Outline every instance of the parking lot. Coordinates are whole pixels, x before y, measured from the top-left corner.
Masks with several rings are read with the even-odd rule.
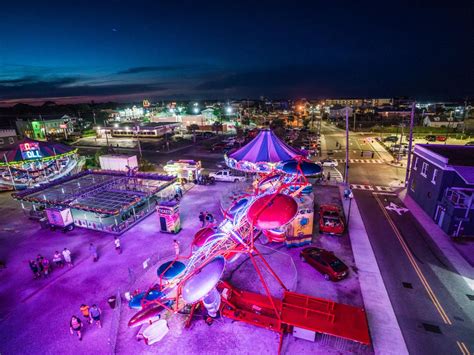
[[[188,253],[192,237],[199,226],[198,211],[209,211],[221,221],[219,197],[235,187],[234,183],[217,183],[212,186],[195,186],[184,195],[181,205],[182,231],[176,236],[160,233],[158,217],[153,214],[121,236],[123,253],[119,256],[113,248],[113,236],[78,228],[68,233],[45,231],[24,216],[17,202],[5,194],[0,195],[1,206],[0,258],[6,262],[7,268],[1,271],[3,283],[0,287],[0,353],[68,353],[72,343],[76,353],[105,353],[115,351],[120,354],[161,352],[169,354],[192,353],[276,353],[278,348],[278,333],[223,318],[216,320],[210,329],[198,316],[192,323],[190,329],[184,329],[185,315],[177,314],[169,319],[170,332],[161,342],[150,347],[136,340],[137,328],[129,329],[126,324],[133,313],[123,300],[122,307],[114,311],[107,305],[107,299],[118,292],[123,297],[125,292],[145,288],[156,279],[156,268],[174,255],[172,239],[176,238],[181,245],[182,253]],[[349,238],[346,234],[340,237],[316,234],[313,235],[312,245],[331,250],[350,268],[349,277],[338,282],[326,281],[321,274],[299,259],[300,248],[287,249],[282,243],[256,244],[287,287],[297,292],[363,308],[358,278]],[[318,337],[316,343],[286,335],[282,348],[284,353],[306,353],[335,354],[345,351],[361,354],[372,353],[372,348],[328,337]],[[73,255],[74,267],[54,270],[49,278],[34,280],[27,261],[39,254],[51,258],[54,252],[68,246]],[[227,266],[224,277],[237,287],[259,293],[265,293],[251,263],[243,256],[234,263]],[[79,315],[79,305],[96,303],[104,310],[102,330],[86,324],[82,343],[69,334],[69,320],[72,314]],[[329,186],[315,188],[317,208],[320,203],[340,203],[338,188]],[[99,261],[94,263],[87,251],[91,241],[99,248]],[[280,298],[282,291],[278,284],[265,275],[273,295]]]

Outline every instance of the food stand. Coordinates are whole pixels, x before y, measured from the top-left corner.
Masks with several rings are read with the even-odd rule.
[[[200,161],[188,160],[184,160],[172,161],[172,160],[167,162],[163,169],[164,169],[167,174],[176,176],[179,180],[184,182],[193,181],[198,181],[202,173],[202,167]]]

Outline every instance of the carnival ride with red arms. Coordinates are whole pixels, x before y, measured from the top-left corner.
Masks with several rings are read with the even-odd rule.
[[[262,164],[256,165],[260,178],[255,182],[253,192],[241,194],[223,213],[225,218],[216,231],[209,227],[204,227],[196,233],[191,248],[191,254],[163,264],[158,271],[159,281],[141,296],[139,303],[141,310],[130,319],[129,326],[133,327],[146,323],[148,319],[166,310],[177,312],[189,304],[193,304],[190,319],[197,304],[202,304],[212,318],[219,313],[225,317],[273,330],[280,334],[280,348],[284,333],[291,333],[295,327],[350,340],[369,345],[370,341],[366,316],[363,309],[292,292],[288,289],[255,246],[255,242],[263,233],[270,241],[281,242],[285,228],[298,214],[297,198],[313,188],[306,177],[321,173],[321,167],[300,155],[294,154],[290,160],[280,162],[269,169],[262,169]],[[221,280],[225,267],[236,261],[242,254],[246,255],[253,265],[264,290],[264,294],[257,294],[237,289],[227,282]],[[259,264],[272,275],[284,291],[283,300],[273,297],[260,269]],[[245,169],[249,168],[250,164],[245,164]]]

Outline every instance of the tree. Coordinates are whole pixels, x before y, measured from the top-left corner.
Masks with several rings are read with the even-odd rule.
[[[155,165],[147,160],[142,158],[140,158],[139,163],[139,170],[143,172],[154,171],[155,169]]]
[[[222,123],[215,121],[212,125],[213,129],[216,133],[217,135],[218,133],[218,132],[223,130],[223,126]]]
[[[197,131],[200,127],[196,124],[192,124],[188,126],[188,130],[192,132],[193,136],[193,142],[196,143],[196,129]]]

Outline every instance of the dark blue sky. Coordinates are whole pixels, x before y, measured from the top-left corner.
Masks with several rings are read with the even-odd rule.
[[[139,1],[27,1],[4,1],[0,26],[0,103],[50,98],[75,101],[112,99],[119,100],[150,98],[229,98],[266,96],[270,97],[387,96],[413,96],[419,98],[464,97],[473,93],[473,47],[472,6],[470,1],[307,1]]]

